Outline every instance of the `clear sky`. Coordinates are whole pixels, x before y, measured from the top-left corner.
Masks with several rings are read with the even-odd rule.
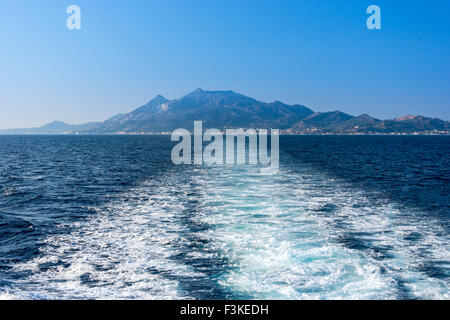
[[[406,114],[421,114],[450,120],[450,0],[421,1],[329,0],[272,0],[241,0],[237,1],[191,0],[132,1],[118,0],[40,0],[0,0],[0,128],[11,128],[37,126],[55,120],[76,123],[104,120],[114,114],[127,112],[145,103],[158,93],[170,98],[178,98],[198,87],[208,90],[233,90],[267,102],[278,100],[288,103],[301,103],[317,111],[341,110],[354,115],[367,113],[379,118],[391,118]],[[81,7],[81,30],[67,30],[66,25],[66,9],[71,3]],[[382,30],[366,29],[367,7],[372,4],[381,6]]]

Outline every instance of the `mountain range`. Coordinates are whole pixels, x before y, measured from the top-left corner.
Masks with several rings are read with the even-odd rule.
[[[102,122],[93,122],[80,125],[71,125],[58,120],[37,128],[21,129],[6,129],[0,130],[0,134],[129,134],[168,133],[178,128],[192,129],[194,120],[203,120],[203,128],[253,128],[257,129],[270,128],[280,129],[282,133],[289,134],[390,134],[394,133],[403,134],[450,134],[450,123],[440,119],[409,115],[389,120],[380,120],[365,114],[356,117],[339,111],[327,112],[315,112],[307,107],[299,104],[288,105],[278,101],[267,103],[230,91],[206,91],[199,88],[179,99],[168,100],[160,94],[144,105],[126,114],[119,114]]]

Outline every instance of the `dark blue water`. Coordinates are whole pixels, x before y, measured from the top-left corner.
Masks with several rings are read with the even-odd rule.
[[[0,294],[2,298],[60,299],[65,298],[185,298],[207,299],[230,298],[339,299],[394,299],[449,298],[450,137],[432,136],[280,136],[280,169],[277,175],[264,175],[257,166],[176,166],[171,163],[170,154],[173,144],[168,136],[0,136]]]

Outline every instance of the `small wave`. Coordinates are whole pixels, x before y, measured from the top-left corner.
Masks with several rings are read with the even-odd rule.
[[[6,196],[11,196],[17,194],[18,192],[15,188],[11,187],[6,187],[8,188],[4,188],[3,193]]]
[[[20,300],[20,297],[10,293],[8,288],[7,290],[6,288],[3,292],[0,288],[0,300],[4,301],[7,300]]]

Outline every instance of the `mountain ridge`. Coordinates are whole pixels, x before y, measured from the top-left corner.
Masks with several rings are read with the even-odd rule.
[[[298,104],[288,105],[278,100],[268,103],[231,91],[208,91],[198,88],[182,97],[170,100],[161,95],[156,96],[145,104],[127,113],[118,114],[102,122],[94,122],[78,125],[72,125],[56,120],[38,128],[18,129],[6,129],[0,130],[0,134],[129,134],[168,133],[178,128],[192,129],[194,120],[202,120],[204,128],[243,128],[266,129],[273,128],[280,129],[283,134],[390,134],[394,133],[411,134],[450,134],[450,122],[435,118],[431,118],[419,115],[408,115],[386,120],[380,120],[372,117],[366,113],[358,116],[353,116],[338,110],[327,112],[315,112],[306,106]]]

